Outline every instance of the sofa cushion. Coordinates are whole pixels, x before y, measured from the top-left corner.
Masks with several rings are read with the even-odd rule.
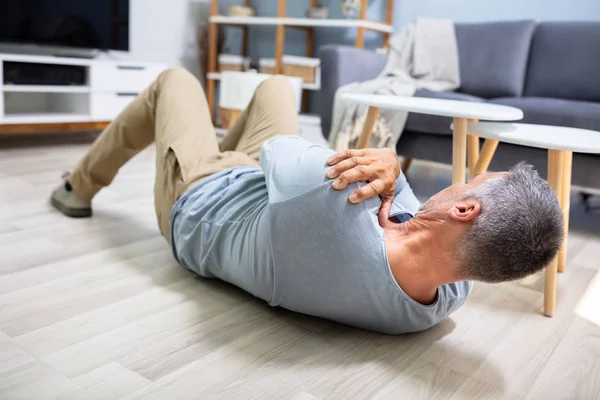
[[[407,130],[435,134],[451,134],[450,126],[451,122],[451,118],[424,114],[410,113],[407,120],[405,129]],[[415,97],[454,100],[478,102],[485,101],[482,98],[466,94],[454,92],[436,92],[422,89],[415,92]]]
[[[568,99],[594,101],[600,101],[600,22],[546,22],[539,25],[533,38],[525,92],[525,96],[550,97]]]
[[[501,98],[489,100],[490,102],[520,108],[524,113],[524,119],[519,122],[538,124],[573,127],[578,128],[596,130],[600,131],[600,103],[588,102],[582,101],[535,97],[523,97],[521,98]]]
[[[505,22],[466,24],[456,24],[455,26],[459,55],[461,82],[461,86],[458,91],[486,98],[516,96],[522,96],[531,41],[536,25],[534,21],[512,21]]]

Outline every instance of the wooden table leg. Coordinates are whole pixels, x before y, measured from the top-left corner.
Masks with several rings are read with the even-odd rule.
[[[569,151],[564,151],[563,153],[564,161],[562,178],[560,202],[564,220],[564,242],[558,256],[558,272],[564,272],[566,267],[567,243],[569,224],[570,202],[572,167],[572,160],[573,154]]]
[[[467,125],[468,119],[462,118],[454,118],[453,125],[453,154],[452,171],[452,184],[465,183],[466,177],[466,163],[467,141]]]
[[[367,111],[366,117],[361,134],[357,143],[357,148],[363,148],[367,147],[370,141],[372,134],[374,128],[380,113],[380,108],[376,107],[369,107]]]
[[[545,270],[544,295],[544,303],[543,314],[548,317],[552,317],[554,313],[556,301],[558,262],[558,255]],[[548,182],[555,192],[560,202],[561,198],[564,166],[565,156],[564,152],[556,150],[548,150]]]
[[[498,140],[486,139],[483,145],[473,173],[473,176],[484,173],[486,172],[492,159],[499,142]]]
[[[469,180],[473,178],[476,164],[478,160],[480,151],[480,144],[478,136],[468,135],[467,140],[467,160],[468,166]],[[469,119],[468,122],[476,123],[479,121],[476,119]]]
[[[467,148],[468,146],[467,155],[468,163],[469,179],[473,178],[476,174],[475,173],[475,168],[480,155],[479,141],[479,137],[475,136],[469,135],[467,139]]]

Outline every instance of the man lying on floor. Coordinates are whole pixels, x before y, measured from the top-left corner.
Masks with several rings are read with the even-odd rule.
[[[110,184],[120,167],[151,143],[156,142],[155,208],[159,227],[180,265],[204,277],[225,280],[276,306],[383,333],[394,334],[426,330],[463,305],[473,286],[470,281],[499,282],[521,278],[542,269],[555,257],[563,239],[562,213],[551,189],[530,166],[521,164],[506,172],[478,176],[468,184],[454,185],[440,192],[421,207],[400,170],[396,156],[388,149],[352,150],[340,155],[297,137],[299,131],[294,92],[287,79],[278,75],[261,83],[249,105],[219,145],[216,138],[205,96],[197,80],[183,69],[173,69],[165,72],[108,126],[64,183],[52,193],[51,203],[69,217],[91,216],[91,200],[100,189]]]

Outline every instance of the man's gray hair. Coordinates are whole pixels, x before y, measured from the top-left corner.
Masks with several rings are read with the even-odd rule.
[[[505,176],[487,181],[477,188],[469,192],[466,196],[475,198],[481,203],[481,212],[470,229],[462,236],[458,246],[458,256],[462,263],[459,273],[464,279],[473,279],[492,283],[519,279],[536,272],[547,266],[557,254],[563,241],[563,216],[554,192],[545,180],[541,178],[531,165],[524,163],[518,163]]]

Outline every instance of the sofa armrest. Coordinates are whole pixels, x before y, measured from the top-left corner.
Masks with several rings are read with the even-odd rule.
[[[330,130],[334,99],[337,89],[342,86],[354,82],[359,82],[375,78],[383,69],[387,59],[387,55],[352,47],[335,45],[325,45],[320,48],[319,55],[321,63],[321,87],[319,97],[321,124],[323,135],[327,138]]]

